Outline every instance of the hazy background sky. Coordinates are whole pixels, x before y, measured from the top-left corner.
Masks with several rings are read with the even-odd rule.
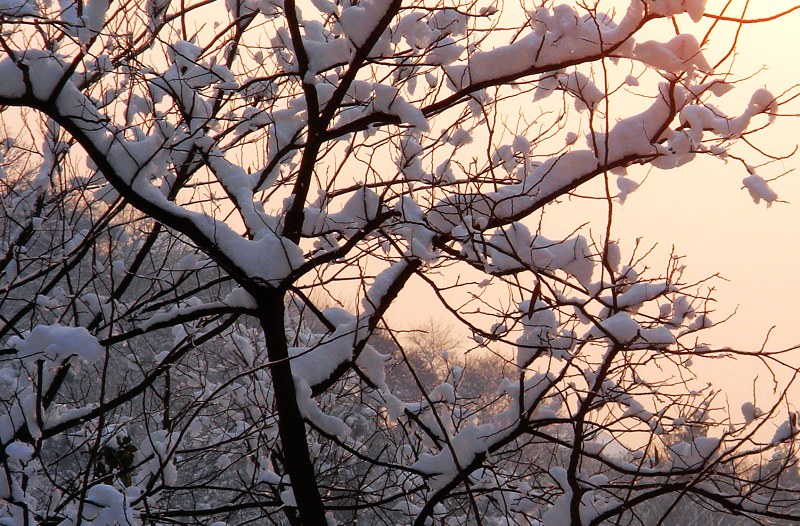
[[[771,184],[782,201],[768,208],[762,203],[756,206],[741,182],[748,174],[740,163],[701,158],[673,171],[632,169],[630,177],[640,182],[647,173],[647,180],[623,205],[615,207],[614,238],[620,239],[623,255],[629,254],[636,238],[641,237],[644,245],[660,244],[648,261],[657,269],[664,268],[673,245],[677,254],[686,255],[687,279],[698,279],[718,273],[729,281],[715,280],[716,313],[711,318],[719,321],[739,309],[734,319],[714,329],[705,339],[715,345],[755,350],[761,346],[770,327],[776,326],[767,347],[774,349],[800,344],[800,250],[796,239],[800,234],[800,173],[791,173]],[[800,10],[772,23],[747,25],[742,29],[734,70],[742,78],[764,69],[755,78],[739,83],[720,106],[735,115],[743,109],[755,89],[766,86],[776,95],[800,82],[800,15]],[[585,221],[592,221],[591,230],[599,235],[605,227],[605,204],[580,201],[556,206],[547,212],[549,221],[566,224],[570,230]],[[787,115],[755,139],[756,144],[773,154],[787,154],[800,140],[800,118]],[[405,295],[389,315],[396,321],[403,318],[405,326],[419,325],[430,317],[441,317],[434,298],[421,289],[418,293]],[[741,362],[716,362],[715,368],[704,371],[727,390],[740,391],[734,398],[751,392],[753,368]],[[748,18],[767,16],[788,8],[794,2],[778,0],[766,2],[751,2]],[[800,166],[800,158],[795,157],[786,161],[774,163],[757,172],[767,180]],[[710,40],[709,47],[728,43],[720,31]],[[707,12],[718,12],[722,2],[709,0]],[[743,1],[737,1],[730,13],[739,15]],[[691,29],[688,17],[682,17],[682,29]],[[794,111],[800,112],[800,104],[793,104]],[[799,351],[794,359],[800,367]],[[712,51],[709,59],[720,56]]]
[[[721,284],[717,296],[721,311],[728,312],[738,305],[738,315],[719,332],[731,345],[752,347],[760,344],[768,328],[777,325],[771,340],[775,345],[787,346],[800,343],[800,252],[796,238],[800,233],[800,173],[791,173],[771,185],[785,203],[776,203],[770,208],[754,204],[740,182],[746,175],[741,165],[732,161],[726,164],[708,159],[701,159],[669,173],[654,171],[639,191],[631,196],[625,206],[618,207],[620,232],[633,237],[638,235],[663,244],[666,251],[673,243],[678,252],[687,255],[686,260],[690,273],[699,277],[719,272],[731,282]],[[753,79],[742,83],[731,94],[744,105],[753,89],[765,86],[777,94],[800,81],[800,11],[778,21],[746,26],[743,31],[736,64],[737,71],[746,74],[767,67]],[[800,140],[800,122],[797,117],[783,117],[756,140],[757,144],[778,155],[792,150]],[[767,179],[800,167],[800,159],[795,157],[787,161],[774,163],[759,173]],[[789,6],[791,1],[753,2],[752,16],[765,15]]]

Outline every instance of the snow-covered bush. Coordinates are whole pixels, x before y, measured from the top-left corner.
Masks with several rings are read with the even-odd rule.
[[[607,222],[591,231],[577,223],[551,233],[541,221],[545,208],[586,195],[604,200],[610,213],[641,184],[641,168],[677,169],[699,156],[744,159],[738,140],[769,125],[792,96],[756,90],[740,113],[726,116],[715,104],[737,86],[728,71],[734,53],[705,34],[704,15],[719,7],[701,0],[641,0],[504,6],[492,2],[404,0],[200,0],[143,2],[0,0],[0,105],[5,139],[0,148],[0,525],[273,524],[649,524],[690,504],[763,520],[795,518],[796,488],[774,482],[793,479],[796,415],[782,412],[783,393],[761,411],[753,402],[731,415],[713,386],[695,385],[691,362],[735,357],[703,344],[703,330],[712,325],[707,290],[683,283],[681,259],[668,260],[661,275],[646,266],[642,248],[619,246]],[[397,301],[422,289],[431,290],[442,314],[459,323],[447,337],[474,358],[439,354],[428,362],[420,358],[430,340],[407,341]],[[754,150],[740,180],[756,203],[777,201]],[[710,16],[720,42],[733,18]],[[764,352],[752,357],[778,369],[785,363]]]

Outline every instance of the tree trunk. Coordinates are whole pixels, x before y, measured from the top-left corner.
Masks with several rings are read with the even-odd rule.
[[[284,321],[284,304],[282,294],[271,291],[256,298],[259,306],[259,319],[265,334],[278,418],[279,433],[285,461],[285,468],[289,475],[302,524],[306,526],[326,526],[327,522],[306,437],[306,428],[298,406],[286,339]]]

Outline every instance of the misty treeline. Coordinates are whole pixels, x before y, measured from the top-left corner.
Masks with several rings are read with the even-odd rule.
[[[666,177],[700,159],[726,168],[754,206],[779,201],[771,185],[786,154],[760,146],[761,132],[796,112],[797,87],[746,90],[733,62],[752,22],[782,24],[795,8],[752,19],[744,1],[660,0],[512,4],[387,0],[128,0],[0,0],[0,524],[69,526],[302,524],[529,525],[779,524],[798,521],[797,417],[789,395],[796,373],[792,350],[718,348],[707,343],[706,331],[725,316],[713,299],[714,279],[691,281],[677,252],[661,260],[651,251],[654,240],[618,240],[613,214],[647,177]],[[771,389],[745,386],[743,405],[695,375],[698,365],[764,371]],[[589,203],[605,207],[598,221],[560,212]],[[435,322],[415,326],[414,301],[439,313]]]

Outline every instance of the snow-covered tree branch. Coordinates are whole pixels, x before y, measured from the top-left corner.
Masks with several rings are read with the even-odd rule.
[[[755,21],[704,0],[640,0],[506,5],[478,1],[297,0],[0,0],[0,343],[0,525],[247,524],[487,524],[520,525],[656,524],[666,516],[752,521],[797,520],[797,416],[786,402],[796,374],[785,351],[715,349],[704,342],[714,301],[705,282],[688,283],[677,255],[652,272],[644,245],[625,246],[614,238],[613,213],[637,188],[646,168],[657,178],[702,156],[729,163],[756,204],[779,200],[761,168],[781,155],[754,148],[751,141],[794,101],[798,91],[739,93],[743,108],[729,115],[719,108],[739,90],[732,60],[740,35],[725,31]],[[772,395],[731,412],[718,388],[695,381],[692,363],[712,359],[760,363],[783,381]],[[436,323],[409,338],[396,302],[429,288],[441,314],[459,324],[446,335]],[[598,226],[576,223],[550,233],[542,218],[564,200],[588,196],[608,207]]]

